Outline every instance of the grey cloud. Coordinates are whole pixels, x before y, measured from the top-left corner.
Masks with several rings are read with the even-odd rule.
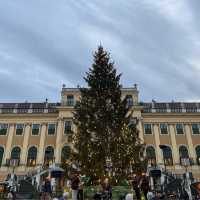
[[[84,84],[82,77],[91,65],[92,59],[92,53],[100,42],[110,51],[118,69],[118,71],[123,73],[122,82],[125,86],[132,86],[134,82],[139,83],[141,100],[150,101],[153,97],[162,101],[174,99],[177,100],[200,99],[199,81],[200,69],[198,65],[200,61],[198,57],[200,51],[197,41],[199,39],[198,18],[199,16],[198,11],[199,5],[198,1],[182,1],[184,6],[182,10],[173,6],[173,1],[169,1],[170,9],[174,8],[173,13],[166,9],[163,4],[155,5],[155,1],[151,0],[117,1],[71,1],[73,0],[49,1],[34,0],[29,1],[21,0],[20,2],[8,1],[0,1],[0,44],[0,66],[5,69],[0,80],[0,90],[1,92],[0,101],[7,100],[23,100],[27,98],[31,100],[40,100],[44,98],[40,95],[46,96],[55,101],[59,101],[59,88],[64,81],[69,86],[75,86],[78,84]],[[188,21],[184,16],[193,16]],[[29,81],[28,88],[22,89],[28,85],[25,83]],[[9,79],[4,77],[9,76]]]

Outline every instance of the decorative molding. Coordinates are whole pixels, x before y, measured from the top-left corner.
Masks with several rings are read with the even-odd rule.
[[[24,127],[31,126],[32,126],[32,123],[28,122],[23,124],[26,126]]]
[[[40,122],[41,126],[47,126],[49,124],[46,122],[41,122],[41,124]]]
[[[58,116],[57,121],[64,121],[64,118],[63,117],[59,117]]]
[[[159,128],[159,123],[158,122],[154,122],[150,124],[152,124],[152,126],[158,126]]]
[[[9,125],[8,123],[9,127],[14,126],[17,124],[15,123],[9,123]]]

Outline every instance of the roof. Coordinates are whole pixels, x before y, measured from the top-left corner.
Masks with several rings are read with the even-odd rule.
[[[57,111],[56,107],[61,105],[59,104],[61,103],[50,103],[46,102],[40,103],[30,103],[27,102],[23,103],[0,103],[0,111],[2,114],[6,114],[8,113],[12,114],[13,113],[56,113]]]
[[[153,101],[151,102],[147,102],[141,103],[139,104],[143,106],[143,108],[142,112],[145,113],[194,113],[200,112],[200,102],[157,102]],[[0,113],[5,114],[13,114],[34,113],[56,113],[57,111],[57,107],[61,106],[61,103],[36,102],[34,103],[26,102],[24,103],[0,103]]]
[[[142,103],[143,107],[143,113],[147,113],[156,112],[160,113],[167,112],[179,113],[182,112],[191,113],[200,112],[200,103],[198,102],[159,102],[151,101],[153,102],[148,102]]]

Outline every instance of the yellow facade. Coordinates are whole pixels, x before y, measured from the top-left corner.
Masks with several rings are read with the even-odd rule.
[[[16,174],[23,175],[34,170],[37,166],[41,166],[54,160],[57,164],[61,163],[62,158],[63,146],[69,149],[73,149],[72,140],[72,134],[76,129],[72,122],[74,107],[75,102],[80,99],[80,91],[76,88],[62,88],[60,103],[50,103],[46,102],[42,103],[0,103],[0,179],[4,179],[9,172],[14,169],[10,160],[20,160],[19,164],[15,168]],[[178,173],[184,173],[185,168],[180,162],[180,158],[185,158],[187,153],[190,160],[193,160],[193,165],[187,167],[192,171],[195,177],[200,178],[200,151],[200,133],[198,130],[200,123],[200,105],[197,103],[177,103],[173,102],[165,103],[158,103],[154,101],[149,103],[139,103],[137,86],[132,88],[123,88],[122,92],[123,96],[129,95],[130,99],[129,103],[133,111],[133,118],[137,118],[139,122],[138,127],[141,140],[145,143],[147,148],[150,147],[154,149],[155,153],[155,159],[150,155],[149,159],[151,163],[155,162],[163,166],[164,164],[163,157],[163,153],[159,146],[163,144],[170,148],[172,156],[171,160],[169,152],[164,155],[166,165],[168,169]]]

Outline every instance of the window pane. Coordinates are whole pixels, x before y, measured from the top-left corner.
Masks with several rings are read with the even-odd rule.
[[[146,134],[152,134],[151,125],[152,124],[144,124],[145,135]]]
[[[200,165],[200,145],[198,145],[195,150],[196,150],[197,164]]]
[[[68,95],[67,98],[67,106],[74,106],[74,96],[72,95]]]
[[[54,135],[55,134],[55,130],[56,126],[55,124],[49,124],[48,127],[48,134],[50,135]]]
[[[2,147],[0,147],[0,166],[1,166],[3,158],[4,152],[4,148]]]
[[[22,135],[23,133],[24,128],[24,124],[16,124],[16,135]]]
[[[186,147],[184,146],[180,146],[179,149],[180,163],[181,165],[185,165],[190,164],[188,151]]]
[[[179,123],[180,124],[176,124],[176,130],[177,134],[184,134],[183,127],[183,125]]]
[[[71,134],[72,132],[72,122],[70,121],[65,121],[65,128],[64,133],[67,134]]]
[[[192,124],[192,130],[193,134],[199,134],[200,132],[199,133],[199,128],[198,124]]]
[[[21,149],[18,147],[14,147],[12,150],[11,155],[11,159],[20,159],[20,157]]]
[[[29,147],[27,162],[27,166],[35,166],[36,164],[37,152],[37,148],[35,147],[31,147],[30,149]]]
[[[171,148],[169,147],[167,147],[163,149],[163,153],[164,161],[166,165],[173,165],[173,161]]]
[[[149,147],[146,148],[146,155],[148,162],[148,164],[153,165],[157,164],[156,163],[156,156],[154,147],[149,146]]]
[[[72,149],[68,146],[64,146],[62,150],[61,158],[61,162],[64,163],[66,163],[70,156],[71,150]]]
[[[53,163],[54,157],[54,151],[53,147],[49,146],[48,146],[45,151],[44,162],[44,164],[48,166],[49,165]]]
[[[161,122],[160,127],[161,134],[168,134],[167,124],[166,123],[162,123]]]
[[[128,108],[129,107],[133,106],[133,100],[132,95],[127,95],[126,97],[127,103]]]
[[[189,156],[187,148],[184,146],[180,146],[179,149],[180,158],[189,158]]]
[[[33,124],[32,127],[32,135],[38,135],[39,133],[40,124]]]
[[[7,133],[8,128],[8,124],[6,124],[2,123],[1,125],[0,123],[0,135],[6,135]]]

